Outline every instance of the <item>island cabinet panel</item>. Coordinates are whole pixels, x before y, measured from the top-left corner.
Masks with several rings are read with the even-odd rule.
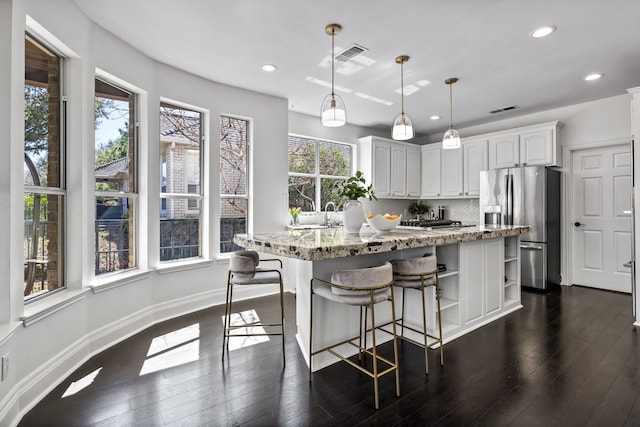
[[[504,238],[460,243],[460,270],[459,274],[460,288],[464,302],[462,321],[464,325],[470,325],[481,322],[500,312],[502,308],[504,281]]]

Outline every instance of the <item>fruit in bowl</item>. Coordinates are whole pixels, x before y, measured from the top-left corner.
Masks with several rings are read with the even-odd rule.
[[[369,226],[378,232],[387,231],[394,229],[400,222],[402,215],[388,214],[381,215],[380,213],[375,215],[367,215],[367,221]]]

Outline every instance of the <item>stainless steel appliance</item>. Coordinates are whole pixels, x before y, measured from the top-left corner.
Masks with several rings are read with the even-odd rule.
[[[495,211],[495,206],[500,206],[502,225],[530,225],[533,232],[521,235],[521,285],[525,287],[547,290],[561,282],[560,257],[560,203],[560,172],[555,170],[540,166],[480,171],[479,225],[485,227],[485,205]]]

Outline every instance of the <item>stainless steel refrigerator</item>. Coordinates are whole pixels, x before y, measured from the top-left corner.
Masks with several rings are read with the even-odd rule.
[[[548,290],[561,282],[560,264],[560,201],[560,172],[541,166],[480,171],[480,197],[479,201],[480,225],[490,227],[492,224],[485,224],[485,212],[491,212],[486,218],[495,221],[501,219],[502,225],[530,225],[533,232],[521,235],[521,286],[542,290]]]

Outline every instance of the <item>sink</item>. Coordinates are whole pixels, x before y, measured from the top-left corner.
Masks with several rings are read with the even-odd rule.
[[[324,229],[329,228],[328,226],[319,224],[304,224],[302,225],[287,225],[287,229],[296,230],[317,229]]]

